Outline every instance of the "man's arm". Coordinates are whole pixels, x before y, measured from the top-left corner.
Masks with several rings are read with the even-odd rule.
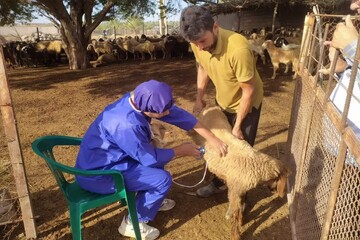
[[[206,71],[201,65],[197,63],[197,95],[195,104],[193,110],[193,112],[195,115],[201,112],[201,110],[205,107],[205,103],[203,100],[204,94],[205,96],[205,91],[209,81],[209,77]]]
[[[227,144],[217,137],[200,121],[199,120],[195,126],[194,125],[194,130],[200,135],[208,141],[221,157],[225,156],[227,153],[227,148],[228,148]]]
[[[240,85],[242,89],[242,96],[237,111],[237,117],[232,132],[233,135],[240,139],[244,139],[243,134],[241,130],[241,125],[243,121],[246,116],[250,111],[252,106],[252,101],[255,91],[255,81],[252,77],[249,81],[245,82],[241,82]]]

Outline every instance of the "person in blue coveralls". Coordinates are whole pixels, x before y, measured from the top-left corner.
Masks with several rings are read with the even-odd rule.
[[[158,211],[166,211],[172,209],[175,205],[175,201],[165,197],[169,190],[172,182],[172,178],[169,172],[164,169],[165,165],[177,156],[192,156],[196,158],[200,157],[200,148],[192,143],[183,143],[173,148],[157,148],[151,144],[151,134],[150,123],[152,118],[174,125],[186,131],[193,129],[210,143],[218,152],[219,156],[225,156],[227,152],[227,145],[218,138],[190,113],[178,107],[174,104],[171,87],[165,83],[154,80],[150,80],[138,85],[134,91],[127,93],[122,97],[105,108],[90,126],[83,138],[77,158],[76,167],[85,170],[101,170],[114,169],[122,172],[127,190],[136,192],[136,204],[142,238],[148,240],[157,238],[160,234],[159,230],[146,224],[154,219]],[[108,194],[115,191],[114,183],[111,177],[100,176],[94,177],[77,176],[76,178],[80,186],[89,191],[102,194]],[[135,237],[132,225],[129,216],[125,216],[118,230],[123,235],[129,237]]]

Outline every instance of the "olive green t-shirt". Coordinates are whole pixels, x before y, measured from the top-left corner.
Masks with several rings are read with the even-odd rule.
[[[234,32],[223,29],[219,27],[218,41],[215,50],[211,53],[199,50],[193,43],[191,46],[197,62],[203,67],[214,84],[216,88],[216,99],[219,105],[228,112],[234,113],[236,112],[240,102],[242,94],[242,90],[239,83],[248,81],[254,77],[255,83],[255,92],[253,97],[252,106],[258,109],[263,99],[263,83],[256,69],[256,65],[251,48],[247,39],[241,35]]]

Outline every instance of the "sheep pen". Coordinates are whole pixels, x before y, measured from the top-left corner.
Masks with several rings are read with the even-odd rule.
[[[71,239],[71,235],[67,207],[66,203],[51,174],[43,161],[36,156],[31,149],[30,143],[36,138],[45,135],[59,135],[82,136],[89,125],[107,104],[116,100],[126,92],[132,90],[145,79],[156,79],[166,82],[172,86],[176,104],[191,112],[196,91],[196,71],[194,59],[185,57],[182,59],[158,59],[154,61],[123,61],[81,71],[71,71],[66,64],[55,67],[21,68],[8,71],[10,88],[17,120],[32,202],[39,239]],[[173,185],[168,196],[176,201],[177,205],[172,211],[159,213],[152,224],[160,230],[161,234],[159,240],[188,239],[204,240],[209,239],[218,240],[229,239],[231,228],[231,222],[224,219],[228,204],[226,192],[209,198],[200,198],[184,194],[184,189]],[[274,81],[265,77],[272,74],[272,65],[263,65],[259,60],[258,68],[263,80],[265,94],[255,148],[271,156],[285,161],[287,132],[295,83],[291,78],[290,74],[285,76],[280,73]],[[259,187],[247,192],[247,208],[244,215],[244,224],[241,228],[242,240],[291,240],[291,231],[289,221],[289,213],[286,198],[279,198],[264,187]],[[126,213],[126,208],[115,204],[106,208],[92,211],[83,216],[83,239],[91,239],[124,240],[117,231],[122,218]],[[170,162],[166,168],[178,182],[190,185],[198,181],[203,173],[204,161],[191,158],[181,158]],[[191,141],[190,137],[185,132],[175,128],[169,128],[164,137],[169,144]],[[59,159],[70,166],[74,163],[76,149],[61,149]],[[0,138],[2,150],[0,154],[1,162],[5,164],[9,159],[3,127],[0,127]],[[10,239],[21,239],[23,228],[21,222],[16,228]],[[211,103],[215,94],[213,86],[209,84],[206,100]],[[1,186],[15,185],[13,181],[0,182]],[[6,232],[15,225],[8,225],[2,232]],[[11,178],[11,170],[3,171],[3,176],[9,173]]]

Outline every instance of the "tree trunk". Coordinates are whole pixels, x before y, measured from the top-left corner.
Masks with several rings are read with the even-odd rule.
[[[84,69],[90,66],[89,62],[87,58],[86,49],[91,37],[91,34],[98,25],[102,22],[106,15],[114,5],[116,1],[114,0],[106,0],[102,10],[98,12],[95,18],[92,17],[93,9],[95,5],[95,0],[70,0],[66,1],[54,0],[38,0],[36,1],[31,1],[35,6],[40,8],[54,17],[54,23],[60,30],[64,45],[63,47],[68,58],[69,62],[69,66],[71,70]],[[66,7],[63,3],[67,2]]]
[[[84,37],[84,34],[82,30],[75,30],[82,28],[78,28],[72,24],[62,24],[61,29],[62,38],[64,43],[64,49],[69,61],[69,68],[72,70],[85,69],[90,66],[89,61],[87,57],[86,49],[90,40],[89,36],[88,38]]]
[[[70,43],[70,48],[67,49],[67,54],[69,62],[69,67],[71,70],[84,69],[88,67],[89,66],[89,62],[87,57],[86,50],[81,43]]]

